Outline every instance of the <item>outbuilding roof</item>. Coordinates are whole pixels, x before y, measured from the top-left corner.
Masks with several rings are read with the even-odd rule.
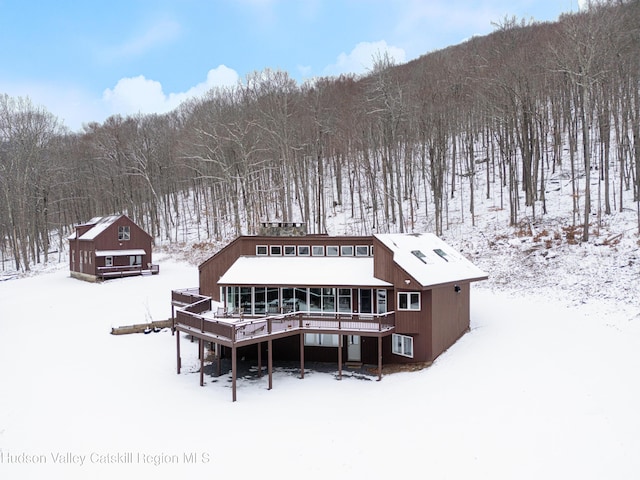
[[[282,257],[268,256],[264,257],[248,256],[242,256],[237,259],[218,281],[219,285],[270,285],[346,287],[360,286],[365,287],[386,287],[392,284],[376,278],[373,274],[373,258],[369,257]]]
[[[393,252],[393,259],[395,263],[424,287],[466,281],[485,280],[488,275],[435,235],[428,233],[421,233],[417,234],[376,234],[375,237]]]
[[[90,220],[86,223],[78,226],[88,226],[92,225],[92,227],[79,237],[78,236],[79,240],[93,240],[101,233],[114,223],[118,219],[123,215],[110,215],[112,216],[95,217]],[[68,240],[76,240],[76,231],[68,237]]]

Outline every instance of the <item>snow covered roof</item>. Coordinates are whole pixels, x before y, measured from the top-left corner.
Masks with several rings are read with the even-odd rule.
[[[81,240],[93,240],[101,233],[114,223],[122,215],[111,215],[113,216],[97,217],[91,220],[90,224],[96,223],[95,225],[82,235],[78,238]]]
[[[127,250],[96,250],[95,254],[96,257],[117,256],[145,255],[146,253],[144,249],[131,249]]]
[[[392,251],[394,262],[423,286],[432,286],[460,281],[470,281],[487,279],[488,275],[465,258],[458,252],[435,235],[428,233],[420,234],[378,234],[374,236]]]
[[[94,217],[86,223],[75,226],[77,227],[88,226],[93,226],[78,238],[81,240],[92,240],[94,239],[123,215],[110,215],[112,216]],[[77,231],[75,231],[66,238],[69,240],[76,240]]]
[[[369,257],[280,257],[270,256],[264,257],[244,256],[238,258],[217,283],[224,285],[261,285],[322,286],[351,286],[376,287],[391,286],[388,282],[375,278],[373,274],[373,258]]]

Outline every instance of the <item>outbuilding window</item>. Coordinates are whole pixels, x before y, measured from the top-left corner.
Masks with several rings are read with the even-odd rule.
[[[414,310],[418,311],[421,309],[420,304],[420,292],[398,292],[398,310]]]
[[[121,241],[126,241],[130,240],[130,226],[126,225],[128,226],[119,226],[118,229],[118,240]]]
[[[392,353],[398,355],[413,358],[413,339],[411,336],[396,334],[392,334]]]

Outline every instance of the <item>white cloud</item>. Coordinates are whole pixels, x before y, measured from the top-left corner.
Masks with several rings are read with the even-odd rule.
[[[330,76],[339,75],[345,73],[363,74],[371,70],[376,59],[386,53],[395,63],[404,63],[406,55],[404,49],[388,45],[384,40],[375,42],[362,42],[357,44],[351,52],[347,54],[343,52],[338,57],[336,63],[328,66],[323,70],[323,75]]]
[[[202,96],[208,91],[216,87],[229,87],[237,84],[239,77],[236,71],[224,65],[221,65],[209,71],[206,80],[184,92],[165,94],[160,82],[146,78],[141,75],[136,77],[120,79],[113,89],[106,89],[101,98],[110,114],[120,114],[125,115],[141,113],[145,114],[154,113],[166,113],[176,108],[187,99]]]

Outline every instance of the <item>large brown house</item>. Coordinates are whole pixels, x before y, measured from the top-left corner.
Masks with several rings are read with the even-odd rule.
[[[146,273],[158,273],[159,269],[157,265],[152,265],[152,237],[125,215],[114,215],[102,217],[95,217],[85,224],[77,225],[73,234],[68,238],[70,253],[69,257],[71,277],[92,281],[116,277],[134,275],[140,275]]]
[[[433,234],[376,234],[372,236],[345,236],[307,235],[301,225],[285,225],[279,230],[272,227],[256,236],[240,236],[199,266],[200,285],[198,290],[181,290],[172,292],[172,302],[175,307],[175,329],[200,338],[200,349],[205,341],[215,344],[217,352],[231,353],[232,365],[233,397],[235,401],[235,363],[239,350],[242,357],[255,358],[261,365],[262,343],[267,343],[270,388],[272,359],[299,359],[304,376],[304,360],[337,361],[341,375],[343,361],[377,365],[380,377],[383,364],[431,362],[468,330],[470,323],[470,283],[488,278],[486,274]],[[179,335],[177,341],[178,373],[180,369]]]

